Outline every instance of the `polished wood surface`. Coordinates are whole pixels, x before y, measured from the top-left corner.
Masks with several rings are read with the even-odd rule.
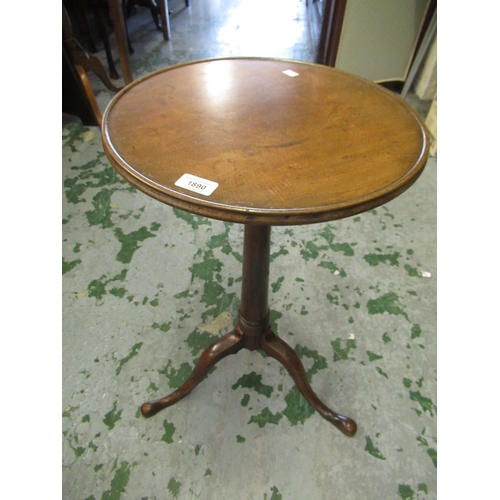
[[[200,215],[233,222],[278,225],[306,224],[347,217],[385,203],[405,190],[417,179],[424,167],[427,155],[428,141],[424,125],[412,108],[395,94],[361,78],[324,66],[308,63],[265,59],[238,58],[199,61],[167,68],[135,81],[113,99],[103,116],[104,148],[110,162],[133,185],[154,198],[173,206]],[[177,187],[174,183],[184,174],[191,174],[220,184],[212,195],[206,196]],[[296,71],[298,77],[285,76],[284,70]]]
[[[271,225],[305,224],[346,217],[380,205],[400,194],[416,180],[424,168],[428,152],[427,135],[420,119],[404,101],[381,87],[349,74],[316,64],[267,59],[240,58],[199,61],[168,68],[138,80],[121,91],[108,106],[103,117],[102,130],[104,149],[112,165],[131,184],[157,200],[195,214],[245,224],[241,304],[235,329],[206,347],[186,382],[170,395],[141,405],[142,415],[149,417],[181,400],[197,386],[217,362],[243,348],[263,351],[280,362],[288,370],[301,394],[318,413],[347,436],[353,436],[358,428],[355,421],[328,408],[312,390],[301,361],[293,349],[273,332],[270,325],[268,299]],[[184,174],[190,174],[219,184],[208,196],[175,185]],[[295,77],[283,74],[288,70],[295,72]]]

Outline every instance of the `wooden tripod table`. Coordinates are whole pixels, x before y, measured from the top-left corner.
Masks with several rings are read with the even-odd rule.
[[[104,113],[102,127],[104,149],[111,164],[129,183],[156,200],[194,214],[245,225],[241,306],[235,328],[206,348],[186,382],[169,396],[142,404],[142,415],[148,417],[177,402],[196,387],[215,363],[240,349],[261,350],[282,363],[307,401],[327,420],[349,437],[356,433],[356,422],[329,409],[312,390],[301,362],[294,350],[271,330],[269,321],[268,286],[271,226],[311,224],[348,217],[384,204],[406,190],[421,174],[428,156],[428,138],[420,118],[400,97],[366,80],[329,67],[304,62],[251,58],[233,58],[197,61],[166,68],[136,80],[116,95]]]

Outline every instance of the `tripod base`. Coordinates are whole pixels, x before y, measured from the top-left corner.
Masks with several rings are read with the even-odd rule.
[[[292,348],[272,331],[269,322],[268,295],[269,256],[270,246],[270,227],[246,225],[245,229],[242,294],[240,312],[237,325],[233,330],[215,341],[204,350],[191,374],[182,386],[166,397],[144,403],[141,408],[142,416],[151,417],[163,409],[175,404],[191,392],[204,378],[212,367],[220,360],[245,348],[251,350],[259,349],[278,361],[287,369],[301,394],[318,413],[346,435],[351,437],[356,433],[357,425],[351,418],[340,415],[327,407],[313,391],[307,379],[305,370],[298,356]]]
[[[313,391],[307,379],[305,370],[299,358],[295,352],[288,344],[273,333],[270,329],[260,337],[260,345],[256,346],[255,338],[246,336],[239,325],[234,330],[215,341],[204,350],[191,374],[182,386],[166,397],[144,403],[141,408],[141,412],[144,417],[151,417],[163,409],[173,405],[189,394],[204,378],[212,367],[219,361],[229,355],[234,354],[243,348],[253,350],[259,348],[269,356],[279,361],[288,371],[300,392],[309,403],[320,415],[331,423],[347,436],[351,437],[356,433],[357,425],[351,418],[338,414],[327,407]]]

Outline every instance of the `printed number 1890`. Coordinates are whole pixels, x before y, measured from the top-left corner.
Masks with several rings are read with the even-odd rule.
[[[189,181],[188,184],[190,186],[195,189],[203,190],[206,189],[207,186],[204,184],[198,183],[193,181]]]
[[[204,196],[210,196],[219,184],[216,182],[198,177],[191,174],[185,174],[175,182],[176,186],[195,192],[202,194]]]

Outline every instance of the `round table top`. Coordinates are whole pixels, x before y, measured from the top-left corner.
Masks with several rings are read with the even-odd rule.
[[[261,225],[288,225],[313,223],[342,218],[374,208],[401,194],[418,178],[426,163],[428,152],[428,140],[424,125],[414,110],[399,96],[367,80],[329,67],[306,62],[253,58],[231,58],[196,61],[166,68],[134,81],[114,97],[104,113],[102,127],[104,150],[112,165],[129,183],[155,199],[188,212],[220,220]]]

